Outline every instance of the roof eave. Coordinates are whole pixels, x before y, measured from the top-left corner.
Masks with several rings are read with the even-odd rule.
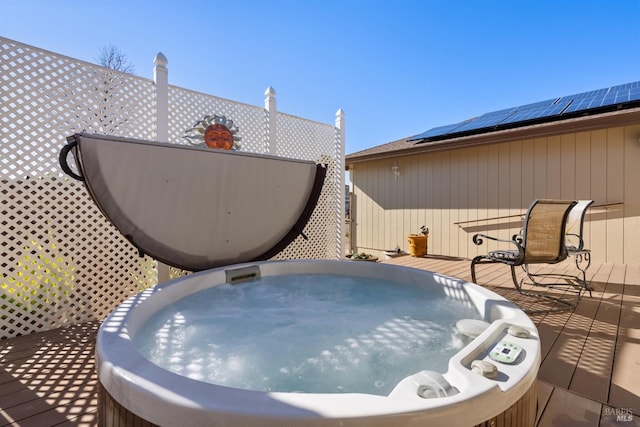
[[[550,136],[571,132],[580,132],[594,130],[609,127],[623,126],[633,124],[640,124],[640,107],[556,121],[530,125],[509,129],[489,132],[431,142],[417,143],[408,147],[382,152],[352,156],[346,156],[345,164],[347,168],[352,164],[375,160],[385,159],[429,152],[454,149],[523,139],[527,139]]]

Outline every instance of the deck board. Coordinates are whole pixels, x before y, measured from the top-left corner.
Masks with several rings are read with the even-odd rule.
[[[598,303],[598,307],[588,333],[583,350],[578,361],[569,389],[599,402],[607,402],[608,398],[620,313],[623,283],[611,283],[607,284]],[[586,302],[590,300],[585,298]]]
[[[558,318],[566,319],[554,340],[553,344],[542,358],[542,362],[538,378],[542,380],[564,388],[568,388],[574,373],[574,369],[579,360],[594,316],[597,311],[598,303],[594,298],[585,298],[574,311],[561,314]],[[542,342],[547,341],[546,337],[541,337]],[[554,316],[547,315],[551,322]]]
[[[540,332],[542,361],[539,374],[537,426],[595,426],[602,427],[639,425],[640,402],[640,266],[598,264],[591,267],[588,276],[594,287],[593,297],[585,296],[574,311],[531,315]],[[97,382],[94,359],[95,337],[99,322],[88,323],[12,339],[0,340],[0,426],[97,426]],[[513,287],[508,266],[482,265],[477,267],[480,284],[528,308],[540,305],[533,298],[520,296]],[[433,271],[450,276],[470,280],[470,261],[434,256],[419,258],[404,256],[383,262]],[[564,272],[572,268],[571,264],[561,263],[546,271]],[[630,413],[633,418],[621,421],[616,417]],[[549,291],[535,287],[535,291]]]
[[[590,298],[587,292],[574,311],[530,315],[540,333],[542,362],[538,377],[539,381],[537,426],[587,426],[640,425],[638,416],[633,417],[633,423],[616,421],[615,412],[630,410],[632,414],[640,414],[640,267],[615,264],[596,264],[588,270],[587,277],[594,289]],[[539,304],[533,299],[519,295],[513,288],[509,267],[489,264],[477,266],[478,283],[526,308],[536,308]],[[465,273],[464,267],[469,268],[469,261],[449,261],[460,265],[455,267],[441,263],[437,264],[440,270],[433,269],[437,265],[426,257],[408,262],[412,267],[441,272],[457,277],[451,271],[457,271],[460,278],[470,280],[470,272]],[[536,266],[535,271],[554,272],[559,273],[575,271],[572,263],[565,262],[552,266]],[[403,256],[386,262],[398,265],[406,265]],[[525,287],[525,289],[538,292],[539,287]]]
[[[633,282],[625,279],[623,290],[621,311],[616,344],[611,382],[610,393],[608,401],[612,406],[621,408],[628,407],[636,407],[635,413],[640,417],[640,405],[637,405],[638,386],[640,382],[640,283],[637,278],[637,273],[633,273],[636,278]]]
[[[99,323],[91,322],[64,328],[0,341],[0,426],[50,426],[67,423],[73,425],[96,425],[97,387],[94,358],[95,336]],[[85,420],[79,424],[77,420]]]
[[[602,405],[599,403],[569,392],[563,388],[555,387],[547,404],[538,422],[538,427],[555,427],[559,426],[566,427],[599,427]]]
[[[536,425],[538,425],[541,417],[545,410],[546,406],[547,406],[553,392],[554,388],[553,386],[549,384],[539,380],[538,385],[538,411],[536,417]]]

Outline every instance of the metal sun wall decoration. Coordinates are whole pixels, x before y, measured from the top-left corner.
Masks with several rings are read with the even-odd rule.
[[[187,130],[182,138],[187,140],[194,145],[205,145],[211,148],[230,150],[238,150],[240,147],[238,143],[242,138],[237,135],[239,128],[232,122],[234,121],[223,116],[216,115],[210,116],[207,115],[201,120],[196,123],[192,128]]]

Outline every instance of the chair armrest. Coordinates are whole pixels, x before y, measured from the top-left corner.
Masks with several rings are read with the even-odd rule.
[[[477,245],[482,245],[484,241],[483,239],[487,239],[495,241],[509,243],[516,244],[516,246],[520,246],[515,238],[518,235],[514,235],[514,238],[511,240],[507,240],[498,238],[480,233],[476,233],[472,238],[473,243]]]
[[[479,233],[474,235],[472,239],[474,244],[478,245],[482,245],[484,241],[483,239],[488,239],[493,241],[500,242],[509,243],[515,245],[519,253],[521,258],[523,258],[525,253],[524,247],[522,245],[522,237],[518,234],[514,235],[511,240],[501,239],[491,236]]]
[[[517,234],[515,234],[512,236],[512,240],[521,246],[524,241],[523,233],[522,230]]]

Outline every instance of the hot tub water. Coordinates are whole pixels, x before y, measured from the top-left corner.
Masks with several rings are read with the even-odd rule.
[[[190,295],[156,312],[134,337],[134,343],[149,360],[168,370],[193,379],[236,388],[263,391],[340,393],[354,392],[386,395],[405,377],[425,369],[446,373],[449,359],[467,343],[455,330],[455,322],[461,318],[480,318],[475,308],[423,286],[400,286],[396,283],[377,279],[326,274],[299,274],[284,276],[272,276],[237,285],[221,284]]]

